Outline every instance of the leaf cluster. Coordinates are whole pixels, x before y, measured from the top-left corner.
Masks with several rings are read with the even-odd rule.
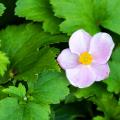
[[[120,50],[119,44],[120,40],[120,0],[50,0],[0,0],[0,120],[69,120],[78,120],[76,119],[85,120],[120,120]],[[68,43],[69,37],[72,33],[79,29],[84,29],[92,35],[100,31],[109,33],[112,37],[116,45],[111,58],[109,62],[110,70],[110,76],[105,80],[101,82],[98,82],[87,88],[83,89],[79,89],[75,88],[69,84],[64,72],[59,66],[56,60],[57,55],[59,54],[62,49],[68,47]]]

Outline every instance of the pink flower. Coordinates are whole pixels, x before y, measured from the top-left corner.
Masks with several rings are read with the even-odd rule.
[[[87,87],[91,85],[96,81],[100,81],[103,80],[109,76],[110,69],[107,63],[111,55],[112,51],[114,47],[114,43],[110,35],[106,33],[102,33],[102,32],[95,34],[93,37],[83,30],[79,30],[75,32],[74,32],[70,38],[69,43],[69,48],[63,50],[58,57],[57,60],[61,67],[65,70],[66,74],[67,77],[71,84],[74,86],[81,88]]]

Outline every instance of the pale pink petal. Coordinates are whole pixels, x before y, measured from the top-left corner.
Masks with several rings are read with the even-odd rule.
[[[57,59],[58,62],[63,69],[67,69],[72,68],[78,65],[79,64],[78,61],[78,55],[71,53],[70,49],[66,48],[68,49],[64,49],[59,55]]]
[[[96,81],[100,81],[105,79],[109,76],[110,70],[108,64],[104,64],[102,65],[98,64],[100,65],[94,64],[90,67],[92,67],[94,72],[95,72],[96,76]]]
[[[93,58],[93,63],[97,63],[102,64],[108,63],[107,62],[109,59],[111,55],[112,51],[114,47],[114,43],[110,35],[106,33],[97,33],[96,36],[95,34],[91,40],[89,53],[92,54]]]
[[[68,79],[72,85],[80,88],[84,88],[89,86],[93,84],[95,82],[96,78],[96,76],[94,72],[91,67],[91,66],[84,65],[80,64],[80,65],[72,69],[67,69],[66,71],[66,75]]]
[[[81,29],[73,33],[71,37],[70,38],[69,43],[69,47],[72,52],[78,54],[79,55],[83,52],[84,52],[88,51],[90,43],[91,36],[86,32],[83,30]]]

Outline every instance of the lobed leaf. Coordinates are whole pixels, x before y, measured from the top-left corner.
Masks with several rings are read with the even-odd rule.
[[[45,47],[45,48],[43,47],[53,43],[57,43],[62,41],[66,41],[66,38],[68,38],[64,35],[52,35],[48,33],[43,32],[40,25],[38,24],[34,24],[30,23],[32,24],[25,24],[17,26],[10,26],[0,32],[1,46],[1,50],[5,52],[10,59],[11,62],[9,70],[4,77],[5,78],[1,78],[1,82],[5,82],[5,80],[15,76],[18,79],[22,79],[27,80],[35,78],[35,74],[37,74],[44,70],[45,69],[52,69],[59,70],[59,68],[55,60],[56,54],[58,50],[49,47]]]
[[[8,58],[5,53],[4,53],[0,51],[0,74],[2,77],[7,69],[8,64],[10,64],[10,62]]]
[[[24,87],[21,83],[17,86],[19,87],[11,86],[8,87],[10,88],[6,88],[2,90],[3,92],[11,95],[15,95],[19,97],[23,97],[24,98],[26,94],[26,90],[25,85]]]
[[[68,83],[67,79],[63,73],[57,72],[53,71],[55,72],[44,72],[39,75],[38,80],[34,81],[29,83],[29,89],[30,87],[29,92],[32,97],[33,97],[33,101],[40,102],[40,101],[44,103],[52,104],[56,104],[60,102],[60,100],[62,100],[69,94],[69,90],[67,86],[70,84]]]
[[[49,0],[18,0],[16,4],[15,13],[17,15],[20,17],[24,17],[28,20],[31,20],[39,22],[43,22],[43,29],[47,32],[49,32],[53,34],[54,33],[59,33],[59,24],[61,23],[61,19],[58,18],[54,16],[54,14],[49,3]]]
[[[50,105],[38,104],[30,102],[24,104],[20,104],[18,100],[15,98],[6,98],[0,101],[0,114],[1,118],[0,119],[3,120],[8,120],[6,119],[13,120],[49,120],[49,115],[50,111],[49,106]]]
[[[4,12],[6,8],[1,2],[0,5],[0,15],[1,17]]]
[[[120,1],[118,0],[111,1],[109,0],[75,0],[69,0],[71,1],[65,0],[50,0],[52,5],[54,9],[55,15],[59,17],[64,18],[64,20],[61,24],[60,26],[60,30],[65,33],[71,34],[73,32],[78,29],[84,29],[90,33],[93,34],[100,31],[100,27],[98,26],[102,26],[110,30],[119,34],[120,34],[120,25],[119,23],[120,19],[119,15],[120,13],[119,8],[120,10]]]

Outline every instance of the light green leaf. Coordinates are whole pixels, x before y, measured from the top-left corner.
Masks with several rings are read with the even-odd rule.
[[[94,2],[90,0],[69,0],[71,1],[65,0],[50,0],[52,5],[53,5],[54,11],[56,16],[61,17],[65,19],[60,26],[61,32],[62,30],[65,34],[66,33],[70,34],[76,30],[80,29],[80,28],[84,29],[90,33],[93,34],[99,31],[100,31],[96,18],[97,18],[93,11],[93,8],[97,6],[94,5]],[[104,9],[104,7],[103,5],[100,9],[100,10]],[[99,3],[100,5],[100,2]]]
[[[22,74],[27,74],[28,71],[32,71],[31,73],[29,72],[30,77],[25,78],[27,80],[31,78],[32,79],[34,78],[35,74],[37,74],[43,70],[44,69],[54,69],[58,70],[59,68],[54,58],[56,57],[56,50],[52,49],[53,48],[47,47],[43,48],[43,46],[49,45],[49,44],[61,42],[66,40],[67,37],[63,35],[52,35],[48,33],[43,32],[40,25],[38,24],[22,24],[24,25],[14,26],[10,26],[0,32],[1,45],[1,50],[5,52],[9,57],[11,62],[10,69],[10,73],[9,72],[6,74],[10,74],[11,78],[12,77],[16,76],[16,77],[21,75]],[[5,79],[3,78],[4,79],[0,81],[2,82],[3,80],[3,83]],[[22,77],[24,78],[26,76],[26,75]],[[43,68],[42,66],[43,64]],[[9,75],[8,76],[9,78]]]
[[[30,83],[29,84],[29,88],[30,88],[28,92],[29,92],[29,93],[32,97],[33,101],[41,102],[51,104],[55,104],[60,102],[60,100],[62,100],[69,94],[69,90],[67,86],[68,86],[68,81],[63,73],[55,72],[44,72],[42,73],[41,73],[37,80]]]
[[[41,103],[42,104],[38,104],[30,102],[24,104],[20,104],[18,100],[15,98],[6,98],[0,101],[0,120],[9,120],[7,119],[12,120],[49,120],[49,116],[50,110],[49,105],[45,105]]]
[[[97,116],[92,119],[94,120],[106,120],[106,119],[100,116]]]
[[[11,96],[14,95],[21,97],[23,97],[24,98],[26,94],[26,89],[21,83],[17,86],[19,87],[11,86],[8,87],[10,88],[6,88],[2,90],[3,92],[11,95]]]
[[[1,118],[0,119],[3,120],[8,120],[6,119],[13,120],[17,120],[18,118],[21,114],[19,111],[20,109],[20,107],[19,107],[17,99],[13,98],[6,98],[0,101],[0,114]]]
[[[54,12],[53,14],[52,9],[49,3],[49,0],[18,0],[16,4],[15,13],[17,15],[20,17],[24,17],[28,20],[38,21],[39,22],[43,22],[43,29],[47,32],[49,32],[53,34],[54,33],[59,33],[59,25],[61,21],[62,20],[54,16]]]
[[[31,120],[29,119],[34,120],[49,120],[50,109],[49,105],[43,104],[42,103],[38,104],[31,102],[29,103],[25,106],[25,107],[23,111],[25,110],[24,115],[22,118],[24,120]]]
[[[120,18],[119,13],[120,15],[120,9],[119,11],[120,7],[120,0],[113,0],[115,1],[106,0],[107,2],[106,8],[107,6],[106,10],[107,8],[107,16],[105,20],[103,21],[101,25],[106,28],[110,30],[119,34],[120,34],[120,23],[119,25]]]
[[[0,5],[0,15],[1,17],[4,12],[6,8],[5,7],[1,2]]]
[[[60,25],[61,32],[62,31],[65,33],[71,34],[73,32],[78,29],[84,29],[90,33],[93,34],[99,31],[100,31],[99,25],[100,26],[102,26],[110,30],[119,34],[120,34],[120,23],[119,25],[120,18],[119,13],[120,15],[120,1],[118,0],[111,1],[109,0],[72,0],[54,0],[50,0],[52,5],[54,9],[55,15],[59,17],[64,18],[64,22]]]
[[[10,62],[8,58],[5,53],[4,53],[0,51],[0,74],[2,77],[7,69],[7,66]]]

